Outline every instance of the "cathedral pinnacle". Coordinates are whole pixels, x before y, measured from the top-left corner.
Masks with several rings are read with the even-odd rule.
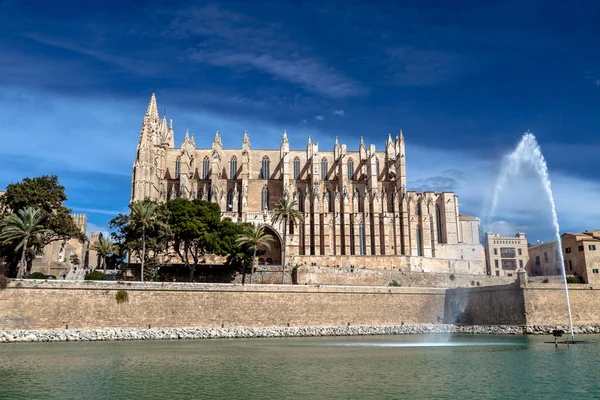
[[[339,143],[337,135],[335,138],[335,145],[338,146],[339,146]]]
[[[387,144],[392,144],[392,138],[390,132],[388,135]]]
[[[214,139],[213,144],[218,144],[216,145],[222,146],[221,136],[220,135],[218,130],[216,130],[215,138]]]
[[[284,143],[288,143],[288,139],[287,134],[285,129],[282,137],[282,144]]]
[[[189,130],[186,130],[184,141],[189,141]]]
[[[157,104],[155,94],[153,91],[147,110],[146,115],[146,117],[148,117],[152,120],[157,121],[159,117],[158,112]]]
[[[400,140],[403,141],[404,141],[404,138],[403,133],[401,128],[399,133],[400,137]]]

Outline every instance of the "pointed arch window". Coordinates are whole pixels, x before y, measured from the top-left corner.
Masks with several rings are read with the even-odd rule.
[[[441,212],[440,208],[438,204],[436,204],[436,217],[437,229],[438,243],[444,243],[443,236],[442,221]]]
[[[327,180],[328,170],[328,162],[326,158],[323,158],[321,161],[321,179],[323,180]]]
[[[294,234],[294,221],[290,221],[289,224],[289,234]]]
[[[421,216],[421,203],[419,202],[417,202],[416,209],[416,214],[417,216]]]
[[[229,179],[236,179],[237,171],[237,158],[234,156],[232,156],[230,160],[230,170]]]
[[[354,178],[354,164],[353,159],[349,159],[347,163],[348,169],[348,178],[349,180],[353,180]]]
[[[328,211],[330,212],[334,212],[334,199],[330,190],[327,191],[328,195]]]
[[[175,163],[175,179],[179,179],[180,177],[181,166],[181,162],[180,157],[178,157]]]
[[[268,157],[269,156],[264,156],[262,160],[261,175],[261,179],[269,179],[270,173],[270,161]]]
[[[209,176],[210,164],[208,156],[205,156],[202,163],[202,179],[207,180]]]
[[[300,179],[300,170],[301,172],[300,165],[300,161],[299,157],[295,157],[295,158],[293,162],[293,175],[295,180],[296,180]]]
[[[378,158],[376,158],[376,179],[379,180],[380,172],[380,163]]]
[[[418,226],[416,229],[416,240],[417,252],[417,256],[423,256],[422,241],[422,237],[421,230]]]
[[[363,224],[359,224],[359,254],[361,255],[365,255],[366,251],[365,250],[365,233],[364,226]]]
[[[261,209],[264,210],[268,210],[269,208],[269,192],[267,187],[265,186],[264,186],[261,193]]]

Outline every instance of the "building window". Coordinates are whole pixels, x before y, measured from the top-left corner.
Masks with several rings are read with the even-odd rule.
[[[232,211],[233,209],[233,197],[234,199],[233,191],[231,190],[229,190],[227,194],[227,211]]]
[[[565,249],[565,253],[571,253],[571,248],[569,247]]]
[[[207,180],[209,176],[209,171],[210,167],[209,158],[206,156],[205,156],[202,163],[202,179]]]
[[[499,268],[499,261],[498,260],[494,260],[495,262],[495,268]]]
[[[519,266],[522,270],[523,266],[523,260],[519,260]]]
[[[512,259],[503,259],[502,262],[502,269],[507,270],[516,270],[516,260]]]
[[[535,263],[536,265],[540,265],[540,257],[538,256],[536,256],[536,260]]]
[[[269,179],[270,173],[270,161],[268,157],[269,156],[265,156],[262,160],[261,175],[261,179]]]
[[[499,276],[499,271],[495,271],[495,275],[498,276]]]
[[[498,254],[497,249],[497,248],[492,249],[494,250],[494,255],[497,255]]]
[[[501,257],[504,258],[515,258],[516,256],[515,248],[501,248]]]
[[[418,228],[416,230],[416,236],[417,254],[418,256],[422,256],[423,255],[422,248],[422,243],[421,230],[422,229]]]
[[[230,170],[229,179],[236,179],[237,173],[237,159],[234,155],[230,160]]]
[[[261,209],[264,210],[268,210],[269,208],[269,192],[267,186],[263,187],[261,194]]]
[[[380,170],[380,163],[378,158],[376,158],[376,179],[379,180]]]
[[[442,223],[441,212],[440,208],[438,204],[436,204],[436,215],[437,227],[438,243],[443,243],[443,236]]]
[[[365,234],[364,227],[361,223],[359,226],[359,254],[361,255],[365,255]]]
[[[175,163],[175,179],[179,179],[180,177],[180,167],[181,163],[180,158],[177,158],[176,162]]]
[[[328,168],[328,163],[326,159],[324,157],[321,161],[321,179],[323,180],[327,180]]]
[[[521,256],[522,254],[522,250],[520,247],[518,250],[518,255]]]
[[[416,214],[417,216],[421,216],[421,203],[417,203],[416,210]]]
[[[349,180],[353,180],[354,178],[354,164],[352,159],[349,159],[347,163],[348,169],[348,178]]]
[[[572,264],[571,260],[568,261],[569,267],[569,271],[572,271],[573,270],[572,265]]]
[[[544,252],[544,258],[547,263],[548,260],[548,256],[547,252]]]
[[[599,272],[599,270],[597,269],[592,269],[592,271],[594,274],[598,274]]]
[[[589,250],[595,251],[596,249],[596,245],[590,245],[588,246]]]
[[[297,157],[296,157],[293,162],[293,169],[294,179],[296,180],[300,179],[300,159]]]
[[[290,221],[289,224],[289,234],[294,234],[294,221]]]
[[[578,251],[583,251],[584,250],[584,246],[583,245],[579,245],[578,247]]]

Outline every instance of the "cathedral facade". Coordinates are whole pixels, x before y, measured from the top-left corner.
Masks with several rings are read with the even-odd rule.
[[[394,138],[389,134],[384,151],[377,151],[374,144],[366,145],[361,137],[358,151],[351,151],[336,138],[332,151],[323,151],[308,137],[306,150],[291,150],[285,130],[278,149],[252,149],[249,134],[244,132],[240,148],[224,148],[218,130],[210,148],[196,148],[194,136],[187,132],[181,146],[175,147],[172,121],[159,117],[155,95],[153,93],[143,121],[132,172],[131,201],[149,199],[162,202],[175,198],[202,199],[219,204],[223,218],[229,217],[234,221],[266,225],[268,230],[275,238],[276,245],[260,261],[268,264],[277,265],[281,263],[282,224],[272,224],[270,211],[282,197],[293,197],[304,218],[298,225],[288,225],[286,250],[290,263],[305,264],[326,263],[333,266],[347,265],[384,268],[397,268],[409,270],[484,274],[483,248],[479,239],[479,219],[459,213],[458,197],[453,193],[418,192],[407,190],[405,142],[402,132]]]

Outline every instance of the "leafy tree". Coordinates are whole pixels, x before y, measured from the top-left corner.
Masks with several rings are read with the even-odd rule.
[[[78,256],[76,254],[72,254],[69,259],[70,259],[70,263],[74,265],[79,265],[80,261]]]
[[[107,280],[107,275],[104,273],[100,271],[93,271],[85,275],[84,280]]]
[[[44,248],[49,242],[66,240],[74,238],[84,241],[86,236],[76,225],[70,215],[71,211],[63,205],[67,198],[64,187],[59,184],[57,175],[44,176],[32,178],[25,178],[20,182],[8,185],[5,194],[0,197],[0,218],[6,217],[13,212],[17,212],[30,206],[40,209],[45,228],[49,230],[47,234],[30,237],[26,251],[26,260],[32,258]],[[4,241],[0,246],[0,256],[4,256],[9,269],[13,271],[19,261],[17,245],[19,241]]]
[[[108,238],[101,237],[91,245],[90,249],[96,251],[101,258],[104,271],[106,274],[107,257],[115,252],[116,247],[112,240]]]
[[[11,242],[16,243],[15,251],[22,248],[20,263],[17,274],[17,279],[20,279],[23,275],[24,268],[26,263],[26,255],[28,247],[28,243],[43,243],[47,240],[44,238],[54,233],[51,230],[44,227],[43,222],[45,216],[42,210],[35,207],[26,207],[17,212],[9,215],[2,220],[0,235],[0,240],[6,243]]]
[[[155,225],[159,224],[159,206],[156,202],[146,201],[142,201],[131,204],[130,209],[130,217],[129,221],[131,225],[137,229],[141,230],[142,239],[141,262],[141,281],[144,281],[144,265],[146,254],[146,231],[150,229]]]
[[[224,244],[222,228],[224,226],[220,216],[220,209],[218,204],[198,199],[190,200],[179,198],[167,202],[167,207],[169,211],[169,218],[168,223],[172,233],[171,244],[181,260],[190,271],[190,281],[192,281],[196,269],[202,257],[206,254],[224,255],[226,248]]]
[[[297,201],[286,196],[278,201],[275,207],[272,211],[272,220],[274,223],[283,222],[283,244],[282,267],[282,284],[284,284],[285,275],[286,257],[287,240],[288,224],[298,225],[303,218],[302,213],[297,208]]]
[[[246,229],[244,233],[240,234],[237,239],[237,244],[241,246],[246,245],[250,247],[253,251],[252,258],[252,265],[250,277],[250,283],[252,283],[253,273],[255,268],[256,256],[257,251],[258,247],[262,247],[268,249],[270,248],[273,242],[273,237],[269,234],[265,232],[265,228],[264,224],[259,226],[250,226]]]

